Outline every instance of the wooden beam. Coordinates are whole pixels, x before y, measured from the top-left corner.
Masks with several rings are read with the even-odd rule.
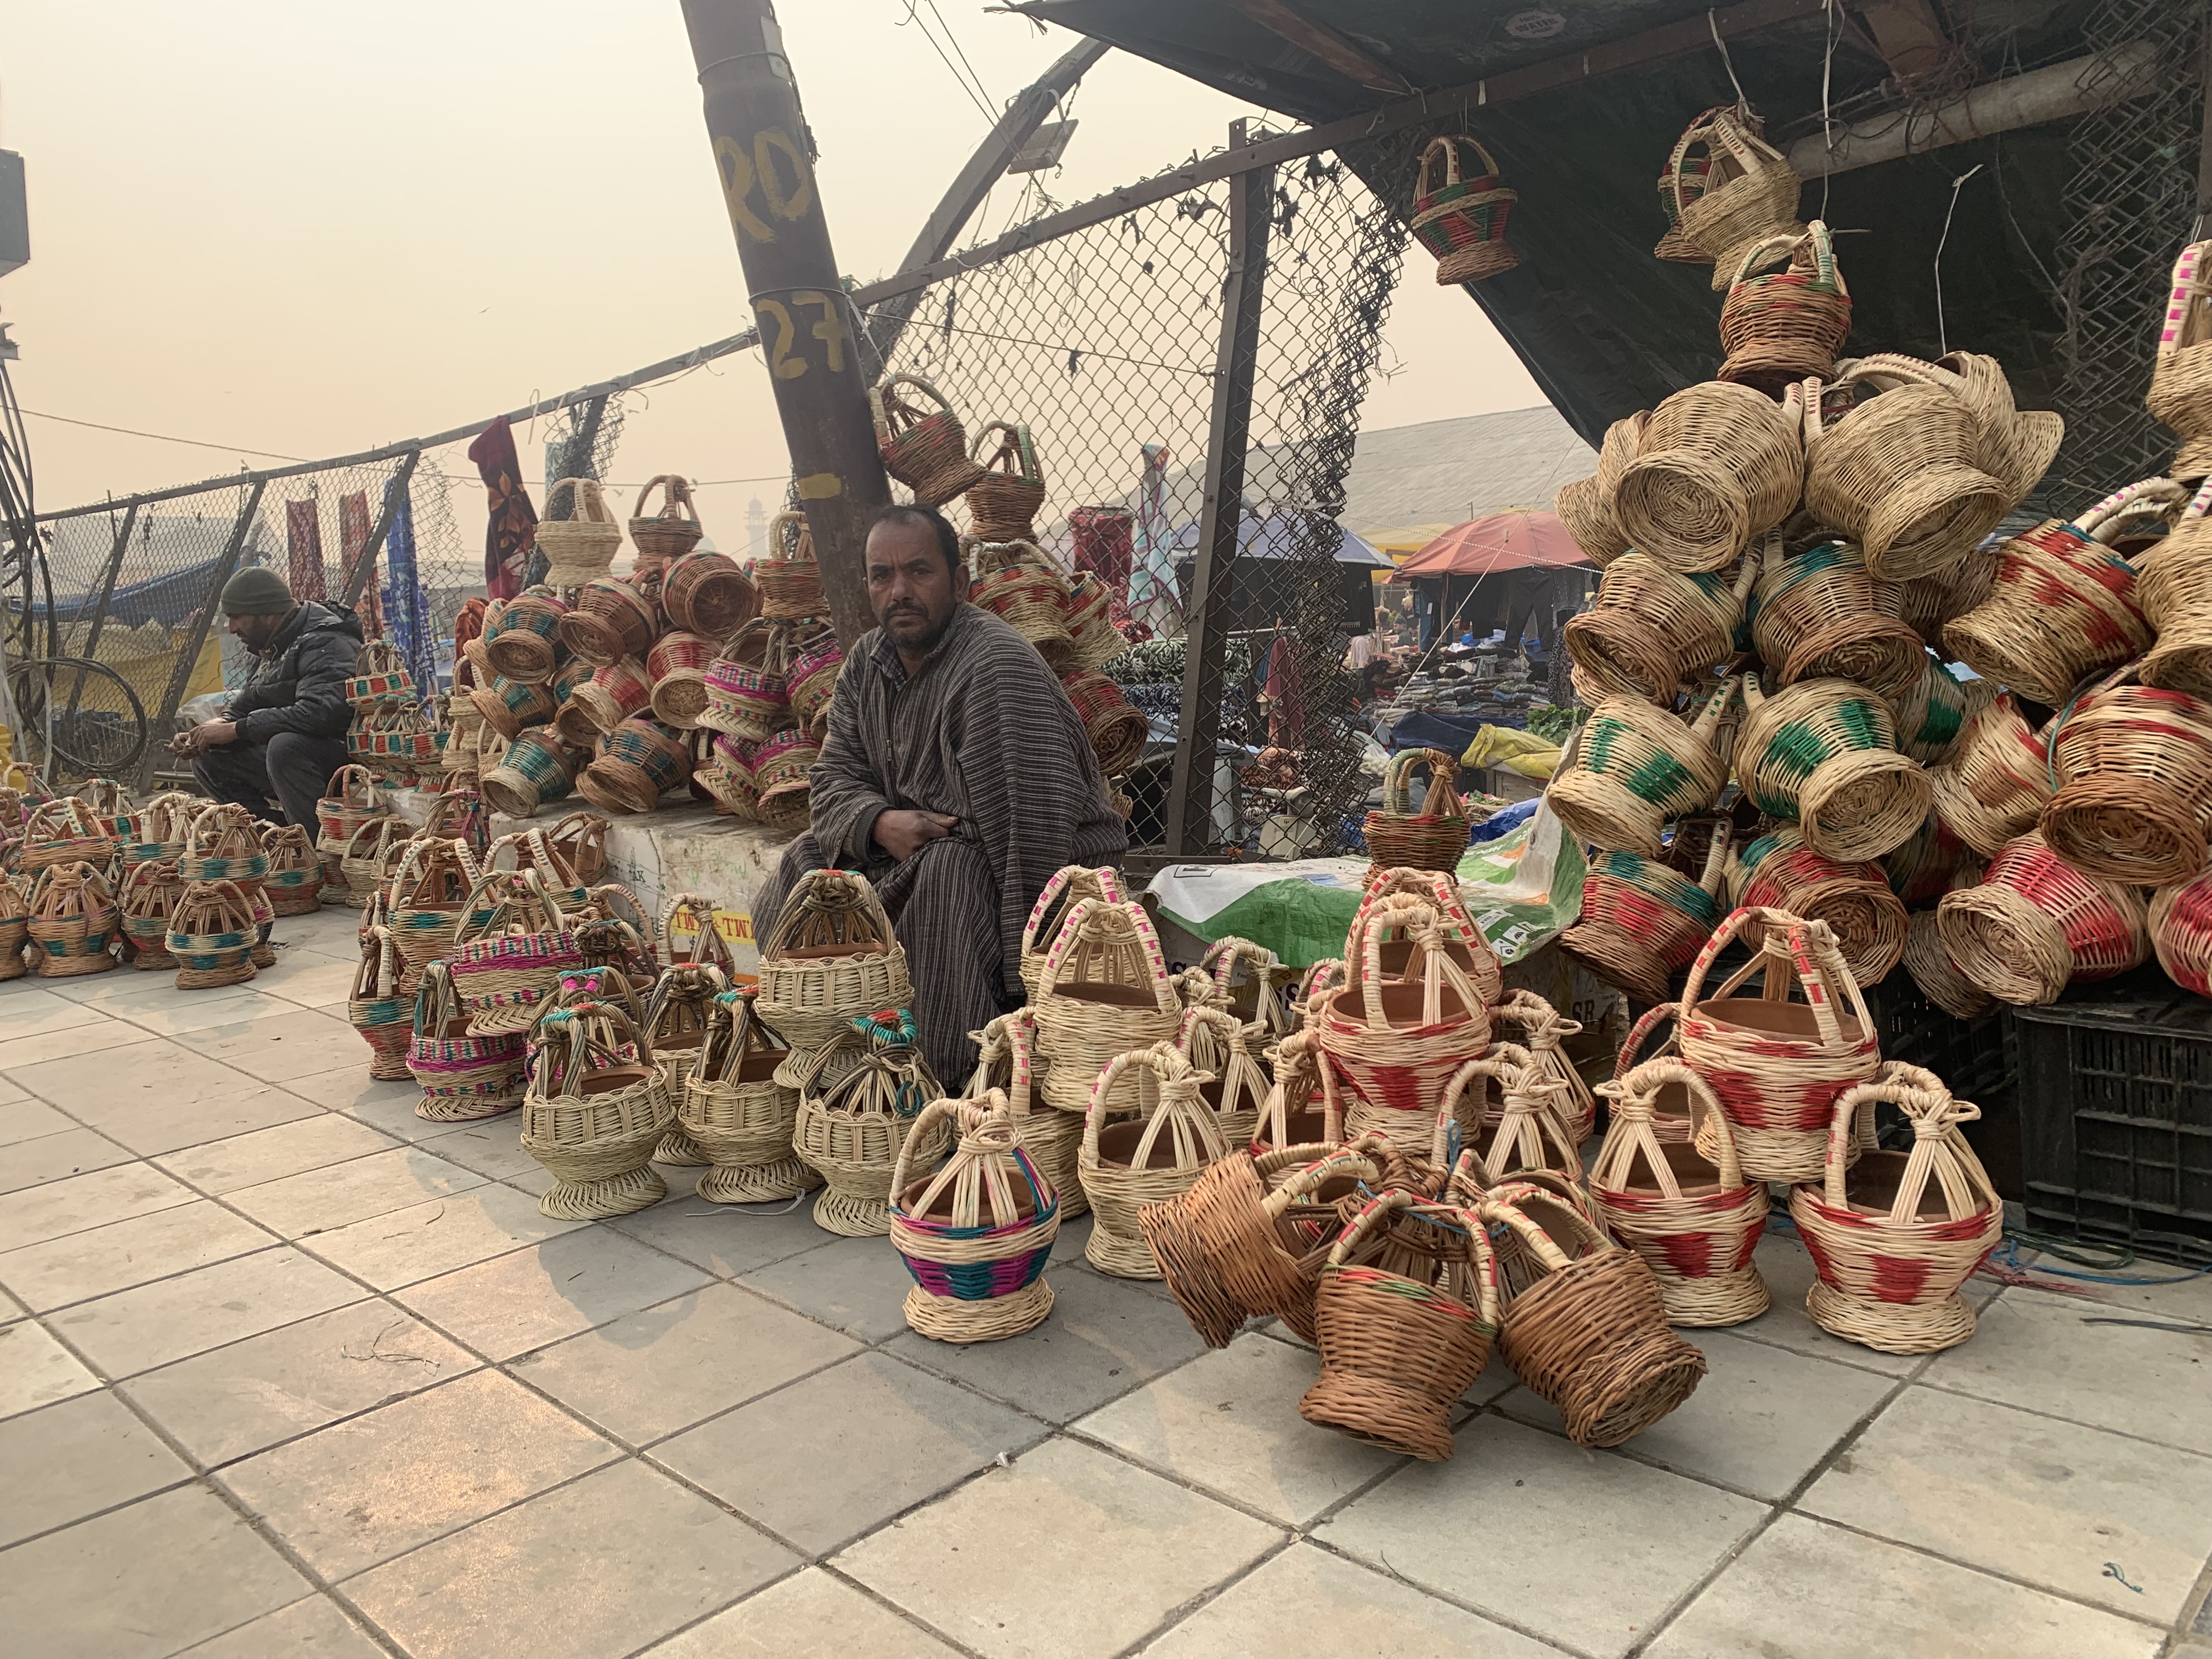
[[[1349,78],[1373,90],[1402,96],[1415,91],[1412,82],[1333,28],[1303,16],[1283,0],[1226,0],[1234,10]]]
[[[1873,0],[1857,8],[1887,66],[1901,81],[1909,81],[1939,67],[1953,45],[1927,0]]]

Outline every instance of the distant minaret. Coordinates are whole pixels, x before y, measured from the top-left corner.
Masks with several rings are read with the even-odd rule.
[[[746,551],[748,562],[762,557],[767,550],[767,518],[761,501],[757,496],[749,501],[745,516]]]

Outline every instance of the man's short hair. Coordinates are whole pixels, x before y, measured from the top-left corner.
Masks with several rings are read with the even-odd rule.
[[[959,534],[947,518],[934,507],[917,503],[893,503],[878,509],[872,516],[867,527],[870,534],[877,526],[887,524],[924,525],[931,530],[951,573],[957,577],[965,569],[960,555]]]

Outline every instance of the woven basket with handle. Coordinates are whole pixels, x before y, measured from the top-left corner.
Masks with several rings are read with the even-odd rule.
[[[1720,684],[1692,722],[1637,697],[1610,696],[1596,705],[1571,756],[1558,769],[1545,796],[1569,833],[1595,847],[1659,857],[1668,819],[1710,807],[1728,778],[1728,765],[1715,747],[1716,729],[1735,694],[1737,681],[1733,677]]]
[[[2047,732],[2057,793],[2042,811],[2038,830],[2053,851],[2087,875],[2134,885],[2153,886],[2188,878],[2204,865],[2212,820],[2212,706],[2185,692],[2110,683],[2075,701]]]
[[[462,1121],[502,1115],[520,1107],[526,1085],[525,1034],[516,1031],[480,1037],[467,1035],[468,1017],[444,962],[436,960],[425,968],[415,1000],[411,1033],[406,1051],[407,1070],[424,1092],[415,1108],[416,1116],[431,1121]]]
[[[857,872],[823,869],[809,872],[795,884],[771,932],[762,939],[758,1005],[762,1017],[797,1048],[813,1049],[841,1034],[852,1018],[877,1010],[906,1006],[913,998],[905,954],[871,884]]]
[[[1834,257],[1827,225],[1815,218],[1802,236],[1780,235],[1763,239],[1748,248],[1738,262],[1719,316],[1720,341],[1726,356],[1717,377],[1779,394],[1792,382],[1808,377],[1825,380],[1833,374],[1836,356],[1850,331],[1852,301]],[[1783,269],[1760,270],[1779,258]]]
[[[556,637],[578,659],[596,667],[605,667],[627,658],[642,658],[659,631],[659,618],[653,603],[629,580],[603,575],[581,586],[568,611],[556,624]]]
[[[1361,901],[1354,914],[1354,929],[1364,916],[1390,898],[1410,898],[1433,907],[1443,924],[1442,951],[1463,970],[1486,1007],[1503,995],[1503,965],[1468,912],[1456,878],[1444,872],[1404,868],[1383,869],[1370,864],[1364,882]],[[1412,959],[1415,947],[1413,939],[1401,930],[1398,937],[1386,935],[1381,954],[1385,974],[1402,974]],[[1304,994],[1310,1006],[1312,993],[1349,982],[1343,963],[1339,962],[1332,981],[1317,963]]]
[[[702,535],[689,480],[677,475],[656,475],[644,484],[637,497],[637,513],[629,521],[628,528],[636,553],[635,569],[657,577],[668,562],[690,551]],[[647,514],[644,509],[656,488],[662,492],[663,504],[659,514]]]
[[[1228,1155],[1232,1145],[1223,1136],[1217,1113],[1201,1093],[1207,1075],[1194,1070],[1180,1049],[1164,1044],[1115,1055],[1097,1077],[1085,1118],[1078,1170],[1096,1222],[1085,1247],[1085,1259],[1103,1272],[1121,1279],[1158,1279],[1162,1273],[1138,1225],[1138,1213],[1142,1206],[1174,1200],[1191,1188],[1209,1165]],[[1122,1080],[1139,1069],[1150,1073],[1151,1109],[1142,1116],[1115,1115],[1110,1102],[1127,1094]]]
[[[1410,227],[1414,236],[1437,258],[1436,279],[1440,286],[1451,287],[1481,280],[1515,268],[1520,261],[1506,239],[1508,222],[1518,192],[1499,185],[1498,167],[1487,149],[1469,134],[1434,137],[1425,149],[1418,167]],[[1479,171],[1462,169],[1462,146],[1472,150],[1479,163]]]
[[[919,376],[895,374],[869,391],[878,442],[887,473],[913,490],[918,503],[935,507],[957,497],[981,478],[987,469],[969,457],[965,428],[936,386]]]
[[[978,539],[993,542],[1035,540],[1034,520],[1045,498],[1045,485],[1028,424],[994,422],[980,429],[970,446],[970,456],[983,470],[983,476],[973,481],[964,495],[970,516],[970,533]]]
[[[2146,405],[2153,415],[2181,436],[2182,441],[2172,469],[2176,477],[2197,477],[2212,473],[2212,241],[2195,241],[2183,248],[2172,270],[2168,303],[2160,329]]]
[[[253,979],[258,969],[252,956],[259,934],[250,897],[235,884],[227,881],[185,883],[173,911],[165,947],[178,965],[177,985],[179,989],[214,988]],[[34,940],[40,929],[40,894],[33,891],[32,929]]]
[[[1069,908],[1042,966],[1033,1002],[1039,1052],[1049,1063],[1042,1087],[1046,1103],[1065,1111],[1083,1111],[1091,1107],[1094,1084],[1115,1056],[1158,1042],[1173,1042],[1183,1010],[1175,994],[1155,931],[1141,905],[1083,898]],[[1104,1106],[1109,1110],[1136,1110],[1143,1104],[1136,1076],[1119,1074]]]
[[[1612,495],[1612,513],[1635,548],[1665,567],[1684,572],[1712,572],[1732,564],[1754,538],[1780,522],[1797,503],[1802,484],[1806,442],[1802,388],[1794,385],[1780,402],[1747,386],[1715,380],[1684,388],[1655,407],[1641,433],[1636,458],[1623,471]]]
[[[825,1184],[813,1207],[816,1224],[843,1237],[878,1237],[890,1231],[894,1177],[903,1158],[934,1167],[950,1139],[950,1126],[943,1118],[921,1125],[923,1108],[943,1094],[923,1059],[909,1043],[886,1042],[878,1035],[859,1041],[869,1046],[856,1066],[824,1091],[818,1086],[821,1062],[830,1050],[817,1053],[814,1075],[804,1085],[793,1139],[797,1157],[823,1176]],[[905,1034],[911,1036],[911,1018],[897,1012]]]
[[[1727,836],[1715,836],[1702,879],[1696,883],[1662,862],[1633,853],[1603,851],[1593,854],[1586,869],[1580,918],[1559,937],[1560,947],[1596,977],[1643,1002],[1663,1002],[1671,974],[1686,968],[1722,916],[1717,895],[1728,847]]]
[[[1845,860],[1878,858],[1909,840],[1925,819],[1932,802],[1932,787],[1923,767],[1896,749],[1894,716],[1881,697],[1851,682],[1832,678],[1802,681],[1766,696],[1756,675],[1747,675],[1743,686],[1747,714],[1735,756],[1737,777],[1760,810],[1773,817],[1799,822],[1808,844],[1826,856]]]
[[[791,1052],[787,1044],[758,1013],[751,990],[738,988],[717,994],[709,1008],[707,1030],[678,1107],[678,1127],[712,1165],[698,1180],[697,1196],[714,1203],[749,1203],[793,1199],[819,1184],[819,1177],[794,1155],[793,1140],[799,1103],[798,1090],[776,1082],[774,1073]]]
[[[653,1149],[674,1121],[674,1110],[647,1037],[623,1010],[607,1002],[587,1002],[549,1012],[538,1034],[540,1046],[523,1104],[521,1146],[556,1178],[539,1200],[541,1212],[560,1219],[596,1219],[631,1213],[651,1206],[666,1194],[666,1185],[650,1162]]]
[[[1901,580],[1940,570],[1956,563],[1996,526],[2010,505],[2004,485],[1980,467],[1981,428],[1971,407],[1944,386],[1915,383],[1897,385],[1853,404],[1860,385],[1877,380],[1849,363],[1838,368],[1839,380],[1821,388],[1808,385],[1803,399],[1805,507],[1822,522],[1841,531],[1862,547],[1869,571],[1882,580]]]
[[[1470,825],[1455,786],[1457,757],[1437,749],[1407,749],[1393,757],[1384,774],[1383,807],[1367,813],[1363,830],[1371,866],[1385,868],[1407,867],[1453,873],[1468,848]],[[1422,803],[1417,811],[1411,799],[1412,772],[1416,766],[1426,766],[1430,777]]]
[[[545,586],[556,590],[575,589],[606,574],[622,541],[622,528],[605,503],[600,484],[590,478],[569,477],[556,481],[545,490],[544,510],[550,516],[563,490],[573,492],[573,517],[563,520],[541,516],[535,534],[535,545],[545,553],[549,562]]]
[[[1729,898],[1734,907],[1777,910],[1826,925],[1851,976],[1862,986],[1880,983],[1899,961],[1906,939],[1907,911],[1881,866],[1873,862],[1833,860],[1810,848],[1798,826],[1784,825],[1743,848],[1729,869]],[[1747,944],[1756,944],[1765,929],[1753,923],[1744,929]]]
[[[1607,695],[1636,696],[1671,709],[1682,684],[1698,678],[1749,645],[1743,633],[1747,603],[1759,574],[1759,561],[1747,557],[1734,574],[1674,572],[1640,550],[1626,553],[1607,568],[1593,608],[1567,619],[1561,636],[1574,665],[1575,687],[1583,701],[1594,704]]]
[[[542,686],[550,680],[559,665],[567,659],[567,648],[558,641],[557,629],[568,608],[553,587],[543,585],[529,588],[507,603],[495,625],[489,623],[483,636],[488,664],[498,677],[523,684]],[[538,538],[544,542],[545,531],[556,526],[541,524]]]
[[[2021,1006],[2055,1002],[2071,981],[2109,978],[2139,965],[2149,953],[2145,902],[2138,889],[2089,876],[2054,852],[2038,833],[2029,832],[2000,848],[1978,885],[1953,890],[1942,899],[1937,912],[1941,939],[1952,962],[1970,981],[1998,1000]]]
[[[672,1102],[684,1102],[686,1084],[702,1054],[716,998],[730,989],[736,962],[717,925],[714,901],[698,894],[672,893],[664,905],[658,932],[671,941],[671,963],[655,982],[645,1018]],[[678,1166],[704,1166],[712,1161],[679,1127],[666,1136],[655,1152],[655,1162]],[[689,945],[678,955],[676,923],[679,916],[690,920]]]
[[[1795,219],[1802,181],[1780,152],[1765,140],[1762,124],[1741,106],[1730,105],[1706,110],[1690,122],[1678,140],[1659,185],[1670,228],[1656,250],[1659,258],[1716,266],[1711,287],[1725,290],[1748,248],[1773,235],[1802,235],[1806,228]]]
[[[1249,1028],[1226,1007],[1200,1004],[1186,1009],[1175,1044],[1201,1079],[1200,1091],[1224,1139],[1232,1147],[1248,1145],[1258,1130],[1261,1106],[1273,1085],[1268,1068],[1250,1052]]]
[[[1060,1194],[1022,1147],[1006,1097],[994,1091],[980,1100],[936,1099],[926,1106],[902,1147],[893,1172],[888,1231],[914,1282],[903,1310],[910,1328],[933,1340],[960,1343],[1001,1340],[1034,1328],[1048,1316],[1054,1299],[1044,1276],[1060,1221]],[[915,1147],[940,1146],[948,1127],[956,1133],[951,1154],[933,1174],[915,1175]]]
[[[1902,617],[1903,590],[1899,584],[1874,578],[1857,547],[1849,542],[1825,541],[1789,557],[1778,536],[1770,540],[1753,603],[1753,641],[1778,688],[1807,678],[1837,678],[1855,681],[1893,701],[1916,686],[1928,658],[1918,632]]]
[[[1078,1170],[1087,1114],[1051,1108],[1042,1098],[1042,1079],[1047,1063],[1036,1054],[1034,1011],[1025,1007],[994,1018],[981,1031],[969,1034],[978,1045],[978,1063],[963,1093],[966,1098],[981,1101],[995,1090],[1005,1095],[1023,1149],[1060,1194],[1063,1220],[1089,1213],[1089,1202]]]
[[[1118,903],[1125,900],[1118,872],[1110,867],[1092,868],[1073,865],[1064,866],[1049,878],[1036,899],[1021,933],[1019,971],[1027,995],[1033,1004],[1039,996],[1042,972],[1069,908],[1082,899],[1091,898]]]

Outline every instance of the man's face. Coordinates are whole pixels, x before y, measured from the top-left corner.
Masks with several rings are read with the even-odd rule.
[[[866,575],[872,609],[878,623],[896,648],[910,653],[927,653],[941,638],[968,586],[963,573],[956,577],[929,526],[920,523],[894,520],[874,526],[866,545]]]
[[[252,651],[258,652],[265,648],[286,620],[283,615],[246,615],[227,617],[226,623],[227,630]]]

